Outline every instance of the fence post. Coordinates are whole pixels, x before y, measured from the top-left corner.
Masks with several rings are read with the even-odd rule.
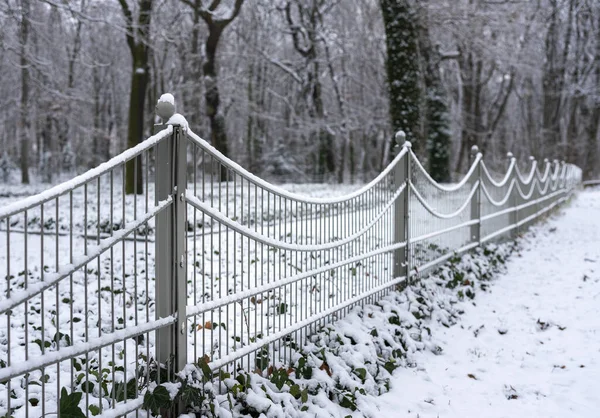
[[[160,364],[169,365],[167,370],[169,374],[181,370],[187,362],[187,346],[186,311],[187,293],[186,230],[187,216],[185,194],[187,175],[187,159],[186,142],[181,125],[173,125],[173,135],[157,144],[155,183],[155,202],[166,200],[170,195],[173,199],[173,204],[156,216],[155,266],[156,280],[155,288],[156,308],[156,319],[177,315],[176,325],[159,329],[156,333],[156,351],[157,360]],[[165,123],[176,112],[172,96],[162,95],[156,107],[157,113]],[[155,125],[155,131],[165,129],[168,124]]]
[[[529,159],[532,165],[530,170],[533,174],[530,187],[531,192],[530,201],[535,201],[537,198],[537,191],[535,183],[537,183],[537,162],[534,156],[530,156]],[[534,205],[529,204],[529,212],[530,212],[528,216],[532,216],[532,219],[528,223],[527,227],[533,224],[537,217],[534,216],[538,212],[537,203]]]
[[[470,229],[471,241],[474,242],[478,242],[481,246],[481,194],[482,184],[481,161],[480,159],[473,174],[473,178],[469,181],[472,185],[478,182],[477,190],[471,200],[471,220],[477,220],[478,222],[472,225]],[[471,161],[475,162],[479,152],[477,145],[474,145],[471,149]]]
[[[406,153],[404,157],[399,161],[395,168],[394,175],[394,183],[397,188],[405,183],[405,188],[402,194],[395,202],[395,214],[394,237],[395,243],[406,242],[405,248],[399,249],[394,252],[394,278],[406,276],[406,283],[408,283],[409,268],[408,264],[410,256],[409,249],[409,209],[410,187],[410,153]],[[407,147],[410,151],[411,142],[405,141],[406,136],[403,131],[398,131],[395,136],[396,148],[400,151],[403,147]]]
[[[507,157],[509,162],[508,167],[509,171],[513,167],[508,180],[508,185],[511,194],[510,199],[510,204],[513,210],[509,215],[509,222],[513,227],[510,234],[511,238],[516,238],[519,232],[518,225],[517,227],[519,221],[518,206],[519,205],[517,185],[518,177],[516,173],[516,167],[512,164],[516,164],[516,160],[511,152],[507,152]]]

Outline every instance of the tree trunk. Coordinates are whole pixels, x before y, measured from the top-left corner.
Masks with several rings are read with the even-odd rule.
[[[423,83],[425,91],[425,111],[423,115],[423,138],[427,138],[427,150],[429,165],[429,172],[433,179],[439,182],[447,182],[451,181],[450,164],[450,149],[451,143],[448,110],[444,97],[445,93],[442,86],[439,67],[441,60],[437,51],[435,51],[431,42],[428,28],[429,24],[427,13],[427,6],[425,5],[422,10],[423,15],[419,17],[418,25],[419,31],[419,48],[423,69]]]
[[[144,114],[144,110],[146,94],[146,90],[148,83],[148,72],[147,53],[143,50],[144,46],[138,45],[136,56],[133,61],[132,78],[130,94],[128,131],[128,148],[134,147],[143,140]],[[141,155],[127,162],[126,167],[126,193],[129,194],[135,193],[139,194],[143,193],[142,162]]]
[[[413,149],[416,154],[422,156],[425,146],[423,139],[418,136],[420,121],[420,111],[421,91],[419,81],[419,66],[417,57],[418,53],[418,39],[417,29],[414,20],[414,12],[407,0],[380,0],[386,36],[387,56],[386,64],[389,90],[390,112],[393,131],[403,130],[406,134],[406,140],[413,142]],[[390,141],[391,146],[388,159],[393,158],[393,149],[396,141]]]
[[[209,35],[205,44],[206,54],[206,60],[203,66],[205,89],[206,112],[210,123],[210,137],[213,146],[225,156],[229,158],[229,146],[227,137],[224,117],[220,111],[220,92],[219,94],[216,66],[216,50],[222,33],[222,29],[218,24],[209,23]],[[220,172],[220,181],[227,181],[228,170],[225,166],[221,165]]]
[[[30,16],[30,0],[22,0],[21,4],[22,8],[20,32],[20,55],[21,77],[20,123],[20,154],[21,182],[24,184],[30,184],[29,169],[30,128],[28,116],[29,92],[29,82],[30,76],[29,69],[29,65],[27,57],[27,45],[29,34],[30,24],[29,20]]]

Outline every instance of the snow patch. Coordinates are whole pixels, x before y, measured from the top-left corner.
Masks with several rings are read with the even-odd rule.
[[[189,129],[189,125],[185,117],[180,114],[176,113],[167,121],[167,125],[171,125],[180,126],[186,131]]]
[[[159,103],[165,102],[163,103],[169,103],[175,106],[175,100],[173,95],[169,93],[164,93],[166,94],[162,94],[158,100],[158,104]]]

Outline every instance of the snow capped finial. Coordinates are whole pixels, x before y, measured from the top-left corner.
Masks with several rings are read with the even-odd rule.
[[[544,160],[543,160],[545,164],[549,163],[549,159],[548,158],[544,158]]]
[[[156,114],[164,121],[168,121],[175,113],[175,102],[174,97],[171,93],[162,94],[158,100],[156,107]]]
[[[529,160],[533,162],[534,160],[535,162],[535,157],[533,156],[529,156]]]
[[[478,146],[477,145],[473,145],[471,148],[471,155],[475,156],[476,155],[478,154],[479,150]]]
[[[401,130],[400,130],[396,132],[395,136],[395,140],[398,145],[402,145],[405,142],[406,136],[405,132]]]
[[[507,154],[507,158],[512,159],[514,156],[512,152],[508,152]]]

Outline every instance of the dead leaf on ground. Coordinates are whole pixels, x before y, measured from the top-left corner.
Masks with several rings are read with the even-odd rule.
[[[318,368],[321,370],[324,370],[330,376],[332,376],[332,373],[328,364],[324,361],[322,365]]]
[[[537,324],[540,330],[544,331],[544,330],[548,329],[551,325],[549,322],[545,322],[541,321],[538,317]]]
[[[475,337],[478,337],[478,335],[480,332],[484,327],[484,325],[482,325],[477,329],[473,332],[473,333]]]
[[[475,380],[478,380],[474,374],[468,373],[470,374],[467,374],[468,377]]]

